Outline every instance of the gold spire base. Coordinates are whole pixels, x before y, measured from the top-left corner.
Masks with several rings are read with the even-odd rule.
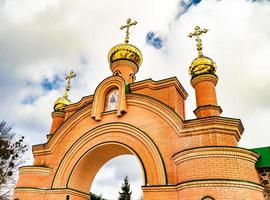
[[[111,49],[108,54],[108,62],[111,64],[116,61],[119,60],[129,60],[133,62],[138,67],[141,65],[143,58],[141,51],[136,47],[134,45],[123,43],[125,44],[119,44],[111,48]]]
[[[71,102],[68,98],[64,97],[61,97],[57,99],[54,104],[54,111],[64,112],[64,108],[68,105],[72,103]]]
[[[215,62],[211,59],[205,56],[201,56],[199,57],[198,57],[194,60],[193,61],[189,68],[189,72],[192,78],[192,79],[202,74],[211,74],[216,76],[216,66]]]

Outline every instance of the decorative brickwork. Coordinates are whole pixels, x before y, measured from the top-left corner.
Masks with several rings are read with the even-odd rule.
[[[34,161],[33,166],[20,167],[18,180],[13,199],[22,200],[88,200],[90,188],[97,173],[104,164],[116,156],[129,154],[136,156],[141,166],[144,182],[142,187],[144,200],[207,200],[211,199],[220,200],[264,200],[264,194],[269,197],[269,171],[260,171],[262,182],[255,167],[259,154],[237,147],[244,129],[240,119],[220,117],[221,109],[217,103],[215,88],[218,79],[215,74],[207,74],[209,70],[192,77],[192,84],[195,89],[197,106],[195,113],[198,119],[185,120],[185,101],[187,94],[180,82],[174,77],[159,81],[154,81],[150,79],[139,82],[133,83],[135,75],[139,68],[134,61],[134,57],[117,52],[117,61],[112,61],[111,66],[114,75],[107,78],[99,84],[94,94],[83,98],[80,102],[65,106],[61,112],[53,112],[51,129],[47,143],[33,146]],[[112,109],[105,109],[107,95],[114,89],[117,90],[117,100]],[[207,67],[209,59],[200,59],[199,65],[193,63],[196,68]]]
[[[266,200],[270,200],[270,168],[261,168],[263,169],[259,169],[259,173],[260,175],[261,181],[264,187],[264,195]]]
[[[99,121],[92,118],[93,106],[105,106],[100,104],[106,101],[97,101],[93,105],[93,99],[99,99],[101,94],[98,88],[94,96],[85,97],[80,102],[65,107],[65,120],[54,132],[47,143],[33,146],[34,166],[21,168],[18,182],[14,197],[22,200],[37,199],[44,200],[65,199],[68,194],[71,200],[79,200],[86,199],[93,180],[99,169],[109,160],[119,155],[130,154],[135,155],[141,164],[144,177],[143,195],[145,200],[178,200],[182,199],[189,200],[200,199],[207,195],[212,196],[216,199],[226,199],[243,200],[242,195],[253,197],[252,200],[263,200],[263,191],[255,166],[258,155],[245,149],[235,147],[243,131],[242,125],[239,120],[219,117],[212,117],[183,121],[183,115],[179,116],[178,112],[165,104],[167,98],[179,99],[183,99],[182,93],[174,92],[169,96],[150,96],[146,94],[138,94],[131,91],[139,91],[137,84],[135,90],[134,86],[129,94],[124,93],[127,113],[121,117],[117,117],[117,111],[101,112]],[[141,86],[150,89],[149,94],[153,95],[161,90],[167,90],[162,80],[161,84],[165,87],[160,87],[156,81],[156,86]],[[114,82],[116,78],[112,77],[102,84],[109,87],[110,81]],[[171,92],[173,86],[166,87]],[[121,90],[125,89],[122,83]],[[224,197],[229,194],[231,198]],[[177,98],[172,95],[180,95]]]

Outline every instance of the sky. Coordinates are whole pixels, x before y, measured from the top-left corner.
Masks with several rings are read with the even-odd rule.
[[[187,37],[196,25],[209,29],[208,33],[202,36],[204,54],[216,61],[219,80],[217,90],[218,103],[223,109],[222,116],[240,118],[244,124],[245,130],[239,145],[246,148],[252,148],[270,145],[270,66],[269,62],[270,50],[270,0],[264,0],[131,0],[127,1],[121,0],[112,1],[108,0],[90,1],[82,0],[45,0],[41,1],[31,0],[0,0],[0,120],[5,120],[14,127],[14,131],[25,136],[30,145],[45,142],[47,133],[49,132],[54,101],[64,93],[65,83],[65,76],[71,69],[77,73],[77,77],[73,80],[70,95],[71,102],[77,102],[84,96],[92,94],[99,83],[105,78],[112,75],[107,60],[107,54],[110,48],[124,41],[124,32],[119,29],[129,17],[137,21],[137,26],[131,28],[130,43],[134,44],[142,51],[144,60],[137,75],[137,81],[149,78],[156,80],[176,76],[180,81],[189,94],[186,104],[187,119],[195,118],[193,111],[195,107],[194,91],[190,84],[188,69],[191,62],[197,56],[195,40]],[[141,170],[135,157],[124,156],[112,160],[103,167],[95,179],[92,191],[98,193],[109,199],[116,199],[121,183],[125,175],[129,175],[133,192],[133,199],[137,199],[140,195],[139,185],[142,183]]]

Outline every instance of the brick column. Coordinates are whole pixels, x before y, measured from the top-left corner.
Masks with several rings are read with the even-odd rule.
[[[194,111],[195,115],[199,118],[207,117],[212,116],[219,116],[222,111],[222,109],[217,105],[217,101],[215,87],[219,78],[215,75],[209,74],[203,74],[193,78],[192,77],[191,84],[195,90],[197,108]]]
[[[52,134],[61,126],[64,121],[65,117],[65,113],[63,112],[58,111],[54,111],[54,113],[53,111],[51,115],[52,117],[52,123],[51,127],[50,134]]]

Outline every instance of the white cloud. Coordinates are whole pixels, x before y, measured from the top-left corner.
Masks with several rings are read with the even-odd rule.
[[[270,115],[269,96],[270,84],[270,71],[268,62],[270,39],[270,1],[253,2],[242,0],[203,0],[198,5],[190,7],[188,11],[175,21],[179,8],[178,0],[125,1],[121,0],[116,1],[104,0],[97,1],[69,0],[45,0],[41,2],[32,0],[8,0],[0,3],[0,86],[1,94],[0,116],[4,119],[15,125],[15,130],[31,139],[31,144],[44,142],[50,127],[50,114],[54,100],[63,94],[64,88],[45,92],[40,85],[45,78],[51,79],[58,73],[61,77],[72,68],[78,75],[72,83],[71,98],[74,102],[85,96],[93,93],[96,86],[105,78],[111,74],[106,59],[107,53],[112,46],[123,41],[125,34],[118,29],[129,16],[139,22],[136,28],[132,27],[131,42],[141,49],[144,57],[144,61],[137,76],[137,81],[151,77],[156,80],[176,75],[189,93],[189,97],[186,103],[188,118],[195,118],[191,111],[195,109],[194,92],[189,82],[188,68],[191,62],[196,57],[195,41],[186,36],[197,24],[210,30],[206,35],[202,36],[204,53],[215,61],[218,66],[218,75],[220,79],[217,88],[219,104],[224,110],[223,116],[241,118],[246,128],[241,145],[248,148],[269,145]],[[146,34],[150,31],[158,32],[165,40],[164,47],[159,50],[145,44]],[[22,104],[23,99],[30,95],[35,95],[39,97],[35,103],[31,105]]]
[[[143,185],[143,181],[142,170],[140,166],[139,162],[135,156],[127,155],[123,156],[119,156],[111,160],[104,165],[100,170],[96,176],[93,183],[93,187],[91,188],[91,192],[98,194],[103,194],[104,199],[113,200],[118,197],[121,190],[121,186],[124,181],[125,176],[128,176],[129,181],[132,194],[131,196],[133,200],[137,200],[141,197],[141,193],[140,186]]]

